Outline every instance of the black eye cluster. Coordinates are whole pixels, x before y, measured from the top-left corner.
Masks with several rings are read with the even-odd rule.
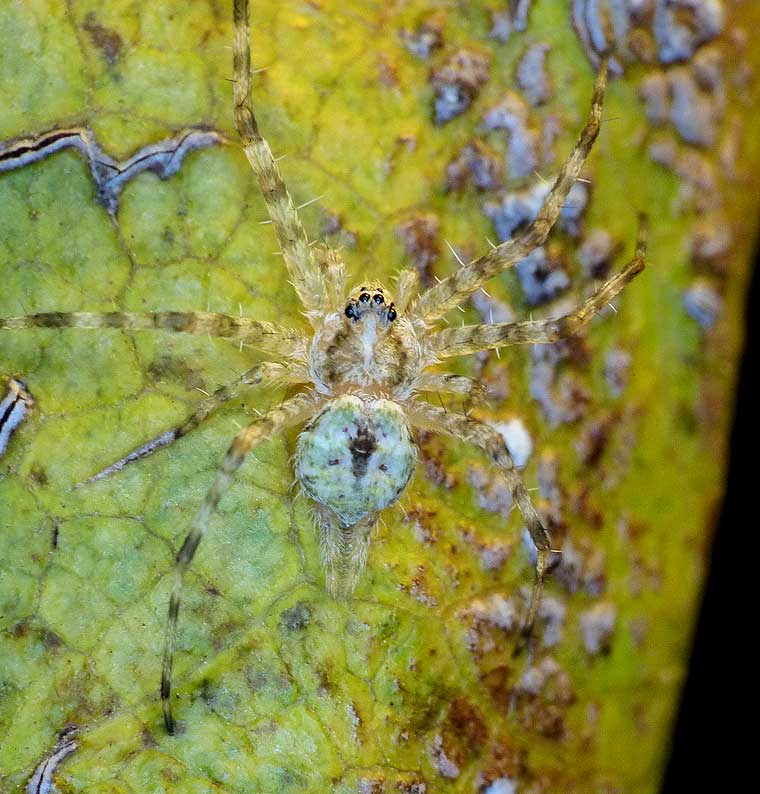
[[[377,290],[371,295],[366,287],[361,287],[358,302],[365,305],[370,303],[371,301],[378,306],[385,304],[385,298],[381,290]],[[357,309],[357,301],[352,300],[346,307],[345,314],[349,319],[358,320],[360,315]],[[391,322],[396,319],[397,313],[394,307],[393,303],[388,307],[387,318]]]

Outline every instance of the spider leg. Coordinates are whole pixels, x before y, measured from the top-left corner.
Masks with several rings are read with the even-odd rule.
[[[371,515],[353,525],[347,527],[341,524],[337,516],[325,506],[317,505],[316,514],[319,531],[322,562],[325,574],[326,589],[331,596],[338,597],[350,595],[356,586],[366,563],[372,530],[376,522],[376,515]]]
[[[336,250],[324,244],[317,244],[312,247],[313,255],[323,270],[326,288],[326,302],[322,309],[323,314],[333,311],[338,311],[345,307],[346,291],[346,271],[345,264]]]
[[[271,362],[256,365],[242,374],[232,382],[220,387],[208,397],[199,403],[193,413],[177,426],[160,434],[102,470],[83,481],[78,486],[101,480],[121,470],[131,463],[146,457],[188,434],[205,421],[220,407],[236,397],[242,389],[268,383],[305,383],[308,379],[308,374],[304,366],[298,367]]]
[[[427,339],[434,360],[517,344],[548,344],[579,333],[601,309],[605,306],[637,275],[644,269],[646,262],[646,223],[642,217],[635,255],[626,267],[611,277],[573,313],[557,318],[548,320],[474,325],[448,328],[432,333]]]
[[[400,314],[404,313],[414,297],[419,287],[419,276],[417,270],[405,269],[398,274],[396,288],[396,294],[395,305],[397,310]]]
[[[523,637],[529,636],[535,622],[551,548],[549,538],[519,473],[501,435],[487,425],[468,416],[448,412],[441,408],[417,401],[412,400],[406,403],[407,414],[412,425],[419,428],[448,435],[475,445],[487,453],[491,461],[501,470],[511,491],[514,502],[518,505],[536,550],[536,574],[527,615],[522,628]]]
[[[320,406],[313,394],[305,393],[295,396],[270,413],[239,431],[231,444],[185,540],[175,558],[174,581],[169,603],[162,668],[161,695],[165,725],[169,734],[173,734],[175,725],[172,714],[170,698],[172,671],[181,594],[185,573],[205,532],[222,496],[229,486],[233,475],[241,465],[252,448],[262,441],[270,438],[284,428],[308,420]]]
[[[249,8],[247,0],[234,0],[234,13],[233,64],[234,68],[233,91],[235,121],[245,153],[258,180],[272,222],[278,237],[291,280],[310,320],[314,321],[321,316],[326,297],[326,285],[322,271],[312,255],[305,232],[291,198],[284,183],[268,143],[260,134],[253,110],[251,88]]]
[[[0,329],[15,330],[30,328],[67,328],[96,329],[107,328],[129,330],[156,330],[209,336],[228,339],[245,344],[270,354],[286,356],[294,356],[306,352],[306,338],[297,331],[281,327],[273,323],[253,320],[243,317],[207,312],[184,312],[165,311],[145,313],[106,312],[52,312],[5,318],[0,318]]]
[[[484,402],[487,391],[485,386],[472,378],[451,373],[441,372],[423,372],[416,380],[414,388],[415,392],[432,392],[463,395],[475,402]]]
[[[490,278],[517,263],[533,250],[543,244],[558,218],[567,195],[578,178],[600,129],[603,100],[607,81],[607,57],[601,61],[594,87],[591,109],[586,123],[571,153],[562,168],[535,219],[515,238],[502,243],[483,256],[463,266],[421,295],[412,307],[412,320],[425,325],[432,323],[460,304]]]

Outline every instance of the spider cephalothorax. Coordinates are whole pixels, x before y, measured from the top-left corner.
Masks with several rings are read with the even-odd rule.
[[[233,91],[236,123],[246,155],[258,179],[289,275],[312,329],[307,333],[248,318],[204,312],[104,313],[50,313],[0,319],[0,329],[47,328],[111,328],[211,335],[259,349],[264,359],[204,400],[184,422],[149,441],[90,479],[102,478],[182,437],[243,390],[263,383],[288,384],[299,391],[293,396],[237,433],[176,558],[174,584],[170,598],[161,686],[166,730],[174,732],[170,695],[177,622],[184,576],[224,492],[252,448],[288,426],[304,425],[296,446],[295,473],[304,491],[313,501],[319,527],[327,587],[333,593],[351,593],[365,564],[371,531],[381,510],[396,502],[412,476],[416,454],[411,430],[418,428],[451,436],[480,448],[503,475],[536,549],[536,578],[525,623],[528,632],[535,618],[550,549],[549,539],[501,435],[485,423],[425,402],[425,393],[481,396],[482,388],[471,378],[431,369],[451,357],[523,343],[544,344],[577,333],[644,267],[646,245],[642,226],[634,258],[569,315],[555,319],[439,328],[436,324],[489,280],[544,244],[598,134],[607,72],[606,59],[601,60],[588,121],[535,219],[516,236],[463,266],[421,294],[415,270],[400,271],[394,300],[387,289],[374,281],[363,281],[348,299],[344,265],[338,254],[325,245],[311,246],[266,140],[260,135],[252,108],[247,0],[234,0]]]
[[[415,380],[424,367],[423,352],[412,324],[408,318],[400,314],[389,291],[376,282],[361,284],[346,302],[343,310],[328,314],[315,331],[310,350],[310,374],[318,389],[325,394],[338,394],[356,387],[366,387],[376,392],[399,397],[409,397]]]

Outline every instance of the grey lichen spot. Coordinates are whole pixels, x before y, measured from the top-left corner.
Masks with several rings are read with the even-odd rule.
[[[699,278],[692,285],[684,294],[684,305],[687,312],[700,326],[706,330],[712,327],[723,310],[723,300],[716,290],[709,281]]]
[[[437,262],[441,255],[440,222],[438,216],[430,212],[420,212],[400,223],[396,230],[399,238],[403,241],[405,249],[405,257],[411,260],[419,274],[421,283],[426,288],[432,286],[434,279],[432,266]]]
[[[566,617],[567,609],[565,603],[558,596],[546,595],[543,598],[539,607],[538,616],[539,622],[543,624],[544,628],[543,635],[543,645],[546,647],[551,647],[559,644],[562,640],[562,632]]]
[[[542,247],[534,251],[517,264],[516,270],[526,301],[530,306],[534,306],[549,302],[566,290],[570,285],[570,277],[564,269],[560,260],[551,259],[547,253],[546,249]]]
[[[722,0],[573,0],[571,13],[573,25],[589,59],[594,65],[598,65],[601,53],[609,49],[614,53],[609,65],[614,74],[622,73],[626,64],[637,60],[648,63],[657,59],[664,64],[689,60],[702,45],[712,40],[722,31],[724,19]]]
[[[410,52],[420,58],[425,59],[429,58],[432,53],[443,46],[443,27],[441,18],[434,16],[420,22],[413,32],[405,28],[400,31],[401,40]]]
[[[492,11],[492,29],[490,33],[491,37],[501,42],[506,42],[514,31],[521,32],[526,30],[528,23],[528,16],[532,2],[532,0],[508,0],[508,10]]]
[[[685,68],[673,69],[669,74],[672,102],[670,113],[670,119],[677,130],[682,140],[693,145],[708,147],[713,144],[716,136],[716,126],[720,116],[720,108],[713,96],[703,91],[691,71]]]
[[[639,93],[644,102],[646,115],[649,122],[654,125],[661,126],[667,123],[670,117],[670,89],[668,76],[666,72],[655,71],[645,77],[640,86]]]
[[[186,129],[175,136],[142,148],[126,160],[118,162],[102,151],[97,143],[93,132],[87,128],[53,129],[31,138],[22,138],[0,143],[0,172],[14,170],[43,159],[65,148],[75,148],[85,157],[92,177],[95,183],[97,199],[114,217],[118,210],[120,193],[126,183],[143,171],[151,171],[162,179],[167,179],[177,173],[186,155],[194,150],[224,143],[226,139],[218,132],[204,129]]]
[[[517,691],[521,694],[525,695],[538,696],[553,677],[560,673],[561,669],[556,660],[550,657],[545,657],[539,664],[528,666],[523,672],[517,684]]]
[[[503,477],[497,474],[490,468],[484,468],[478,465],[474,465],[468,469],[468,480],[475,490],[477,504],[481,509],[498,514],[506,518],[510,515],[513,504],[511,491],[505,482]]]
[[[469,185],[480,191],[493,190],[503,186],[503,168],[500,156],[484,142],[478,139],[474,139],[463,147],[457,156],[448,163],[446,170],[446,190],[459,192]]]
[[[594,228],[584,238],[578,250],[578,258],[583,268],[585,275],[591,278],[602,278],[606,276],[610,268],[612,259],[617,248],[609,231],[603,228]]]
[[[541,137],[538,131],[529,125],[527,104],[521,95],[509,91],[501,100],[486,113],[483,119],[483,129],[488,130],[506,130],[509,137],[506,159],[508,173],[511,178],[521,178],[529,175],[537,169]]]
[[[527,303],[533,307],[551,300],[569,287],[570,280],[561,257],[549,254],[546,247],[540,247],[518,263],[516,269]],[[493,223],[499,242],[511,239],[517,232],[535,218],[550,187],[551,179],[524,190],[507,192],[498,202],[490,201],[485,203],[483,209]],[[580,222],[589,198],[588,186],[582,182],[577,182],[570,191],[560,215],[559,226],[573,236],[577,236],[580,231]]]
[[[630,13],[625,0],[608,0],[601,2],[597,0],[573,0],[571,14],[573,26],[589,59],[594,65],[598,65],[601,53],[611,49],[617,53],[624,51],[630,27]],[[609,66],[612,74],[622,74],[623,68],[619,54],[611,58]]]
[[[674,172],[681,180],[680,191],[682,204],[686,207],[691,203],[700,214],[715,209],[720,205],[721,199],[716,189],[717,175],[715,166],[711,159],[693,148],[680,149],[673,137],[661,137],[653,140],[649,148],[649,153],[652,160]]]
[[[554,179],[550,177],[526,189],[506,193],[499,202],[487,202],[484,206],[485,213],[492,220],[497,235],[502,242],[512,238],[517,231],[535,219]],[[579,181],[573,187],[567,197],[560,213],[558,225],[572,236],[577,236],[580,231],[580,222],[589,200],[589,188],[587,184]]]
[[[612,638],[615,629],[617,617],[617,608],[613,603],[601,602],[580,614],[580,623],[584,646],[587,652],[592,656],[609,651]]]
[[[724,22],[723,0],[657,0],[653,26],[660,60],[664,63],[670,63],[676,61],[686,61],[692,57],[699,46],[715,38],[722,30]]]
[[[311,610],[306,602],[300,601],[295,605],[283,611],[280,616],[280,625],[282,629],[289,631],[299,631],[306,627],[310,621],[311,617]]]
[[[549,45],[541,43],[535,43],[528,47],[517,66],[516,81],[523,94],[531,105],[538,106],[546,103],[550,98],[551,94],[548,76],[546,70],[546,56],[550,49]]]
[[[460,767],[452,760],[447,757],[443,744],[443,740],[440,735],[436,735],[430,749],[430,753],[433,765],[441,776],[452,780],[460,775]]]
[[[471,298],[473,305],[480,315],[484,323],[501,323],[514,322],[516,318],[516,314],[511,306],[503,300],[497,299],[487,294],[482,290],[478,290]]]
[[[645,104],[648,121],[655,126],[662,126],[671,123],[683,141],[692,145],[704,147],[712,146],[716,138],[718,125],[724,115],[725,95],[721,72],[717,77],[713,71],[720,68],[713,61],[709,73],[700,77],[695,66],[674,68],[665,73],[657,72],[648,75],[641,84],[640,94]]]
[[[577,547],[568,536],[561,545],[561,552],[556,558],[556,563],[553,574],[554,580],[560,584],[571,594],[582,591],[592,596],[598,596],[603,593],[606,585],[605,559],[603,550],[592,547],[588,541],[580,540]],[[530,537],[523,539],[526,544],[530,542]]]
[[[485,55],[462,47],[439,66],[433,69],[430,76],[430,82],[434,91],[434,119],[436,124],[444,124],[466,111],[489,79],[489,61]]]
[[[578,421],[583,415],[591,397],[587,389],[569,373],[558,373],[560,363],[572,357],[572,347],[563,341],[550,345],[534,345],[531,352],[532,365],[530,383],[530,397],[538,402],[549,425],[555,427],[561,424],[568,424]]]
[[[611,348],[605,353],[604,362],[604,373],[607,386],[611,395],[616,398],[620,397],[627,385],[630,367],[632,358],[630,353],[619,348]]]

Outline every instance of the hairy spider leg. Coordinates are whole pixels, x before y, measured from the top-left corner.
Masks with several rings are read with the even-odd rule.
[[[253,320],[243,317],[207,312],[187,312],[163,311],[144,313],[107,312],[51,312],[5,318],[0,318],[0,329],[15,330],[30,328],[62,328],[96,329],[106,328],[138,331],[155,330],[208,336],[232,340],[255,348],[270,355],[287,357],[306,354],[306,341],[304,336],[296,330],[281,327],[273,323]]]
[[[405,269],[400,271],[397,277],[396,290],[395,306],[399,314],[404,314],[412,300],[418,292],[419,288],[419,273],[415,270],[409,269]]]
[[[417,378],[414,388],[415,392],[430,392],[462,395],[475,402],[482,402],[486,399],[487,390],[485,386],[474,379],[469,377],[445,372],[424,372]]]
[[[594,85],[591,108],[587,121],[571,153],[561,169],[536,218],[515,238],[502,243],[483,256],[460,267],[446,278],[423,293],[412,306],[412,320],[425,326],[441,318],[450,310],[459,305],[486,281],[495,275],[520,261],[532,251],[543,244],[558,218],[566,198],[577,179],[597,137],[601,123],[601,116],[608,71],[608,59],[603,57]]]
[[[217,473],[213,484],[207,493],[189,532],[175,558],[174,581],[170,597],[166,629],[160,690],[165,724],[168,733],[173,735],[175,728],[170,699],[173,662],[176,642],[176,633],[184,576],[205,533],[222,496],[228,488],[234,474],[243,463],[248,453],[260,442],[269,439],[282,429],[308,420],[319,409],[320,401],[312,394],[296,395],[237,433]]]
[[[251,86],[250,53],[250,34],[248,0],[234,0],[233,76],[233,90],[235,122],[247,158],[257,178],[279,241],[290,278],[312,324],[316,324],[322,316],[327,298],[327,288],[322,270],[312,254],[304,228],[282,178],[268,143],[260,134],[253,110]]]
[[[602,308],[607,305],[629,282],[645,268],[647,243],[646,220],[641,216],[635,255],[627,266],[604,282],[597,291],[573,312],[555,319],[509,323],[484,324],[449,328],[433,333],[427,338],[432,355],[437,359],[468,354],[515,344],[548,344],[579,333]]]
[[[474,445],[487,453],[491,461],[501,470],[511,491],[513,500],[518,506],[525,522],[536,550],[536,574],[528,611],[522,627],[523,636],[529,636],[532,631],[540,601],[550,550],[549,538],[519,473],[501,435],[491,427],[466,415],[456,414],[426,403],[412,400],[407,403],[408,416],[412,426],[447,435]]]
[[[242,390],[264,384],[279,385],[286,383],[295,384],[305,383],[309,378],[305,365],[292,364],[286,365],[274,362],[265,362],[248,369],[233,381],[220,387],[197,405],[195,409],[181,424],[160,434],[102,470],[83,481],[80,485],[86,484],[103,479],[121,470],[131,463],[146,457],[188,434],[215,413],[218,408],[237,397]]]

